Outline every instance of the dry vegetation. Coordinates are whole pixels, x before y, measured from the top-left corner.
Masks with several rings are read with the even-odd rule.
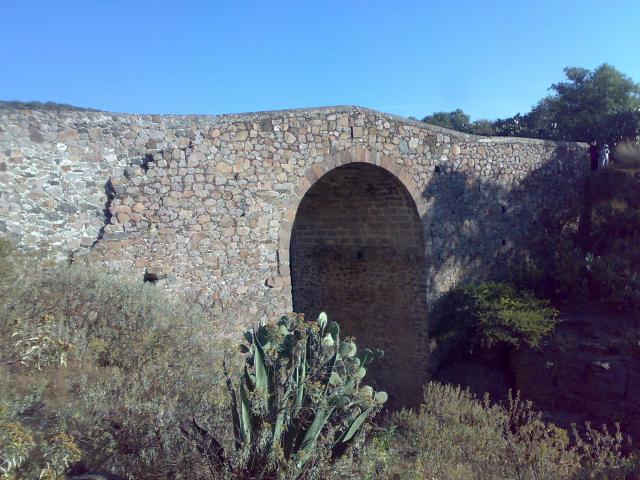
[[[585,479],[589,478],[608,479],[624,479],[633,472],[635,459],[624,455],[628,444],[618,430],[613,434],[587,426],[586,433],[581,436],[575,430],[571,433],[541,419],[541,414],[532,410],[531,405],[511,396],[507,404],[492,404],[487,396],[481,400],[459,387],[430,383],[425,387],[424,403],[418,411],[403,411],[393,416],[392,421],[397,429],[397,443],[405,448],[403,457],[412,459],[397,478],[436,478],[442,480],[465,479]]]
[[[0,465],[6,479],[56,478],[87,471],[108,471],[129,478],[187,478],[191,479],[244,478],[241,474],[215,468],[210,442],[184,433],[194,419],[228,449],[233,449],[234,441],[229,401],[221,366],[222,354],[238,355],[237,351],[213,339],[210,318],[159,291],[153,285],[143,284],[80,265],[42,268],[37,260],[19,255],[5,242],[0,243],[0,261]],[[633,478],[634,457],[628,455],[628,446],[621,434],[589,429],[583,438],[544,422],[527,405],[515,399],[506,407],[479,400],[459,388],[430,384],[425,389],[425,403],[419,411],[405,411],[381,417],[374,423],[366,424],[346,455],[335,458],[317,450],[303,475],[286,466],[255,478],[421,478],[458,479]],[[332,444],[332,437],[323,431],[319,443]],[[244,471],[239,455],[236,472]]]

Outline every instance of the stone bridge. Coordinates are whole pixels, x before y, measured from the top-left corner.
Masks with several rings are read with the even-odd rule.
[[[581,201],[583,179],[589,168],[586,145],[515,138],[477,137],[358,107],[336,107],[221,116],[166,116],[117,114],[83,111],[14,109],[0,106],[0,231],[23,246],[68,253],[180,293],[210,309],[223,332],[232,333],[248,325],[273,318],[292,309],[313,316],[323,310],[340,323],[345,335],[355,335],[360,343],[385,349],[386,356],[372,379],[388,389],[398,403],[418,396],[427,373],[428,343],[427,311],[440,295],[460,283],[504,276],[512,259],[546,234],[554,221]]]

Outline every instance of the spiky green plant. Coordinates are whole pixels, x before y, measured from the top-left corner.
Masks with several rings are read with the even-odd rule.
[[[340,339],[338,323],[327,321],[327,315],[322,313],[316,322],[306,322],[301,315],[284,316],[275,324],[264,325],[246,332],[240,350],[246,355],[244,369],[235,382],[227,374],[227,385],[230,393],[235,442],[235,452],[229,456],[222,445],[194,420],[192,428],[205,442],[219,470],[249,478],[305,478],[318,462],[332,461],[345,454],[363,430],[363,425],[378,412],[387,399],[387,394],[362,384],[368,364],[383,355],[381,350],[358,349],[352,338]]]

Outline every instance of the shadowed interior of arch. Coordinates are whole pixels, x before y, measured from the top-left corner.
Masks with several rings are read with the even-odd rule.
[[[341,335],[355,335],[359,346],[377,347],[385,350],[385,357],[373,365],[366,379],[376,387],[388,390],[392,405],[412,404],[419,400],[427,369],[427,339],[424,250],[423,231],[416,206],[410,194],[400,180],[383,168],[365,163],[349,163],[328,172],[307,191],[297,210],[291,236],[290,247],[293,308],[313,319],[323,310],[342,327]]]

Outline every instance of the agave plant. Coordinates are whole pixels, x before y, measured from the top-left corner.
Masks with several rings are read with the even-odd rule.
[[[374,416],[387,400],[387,394],[362,384],[370,361],[382,357],[383,351],[366,349],[359,350],[352,338],[340,339],[338,323],[327,321],[327,315],[322,313],[316,322],[306,322],[301,315],[283,317],[275,324],[265,325],[245,332],[241,351],[246,356],[244,369],[235,383],[227,374],[227,384],[231,400],[236,456],[244,458],[240,472],[226,454],[222,445],[193,421],[198,434],[207,438],[207,447],[221,469],[252,478],[268,478],[282,476],[285,471],[287,478],[302,478],[317,462],[336,459],[346,452],[361,432],[366,421]]]

